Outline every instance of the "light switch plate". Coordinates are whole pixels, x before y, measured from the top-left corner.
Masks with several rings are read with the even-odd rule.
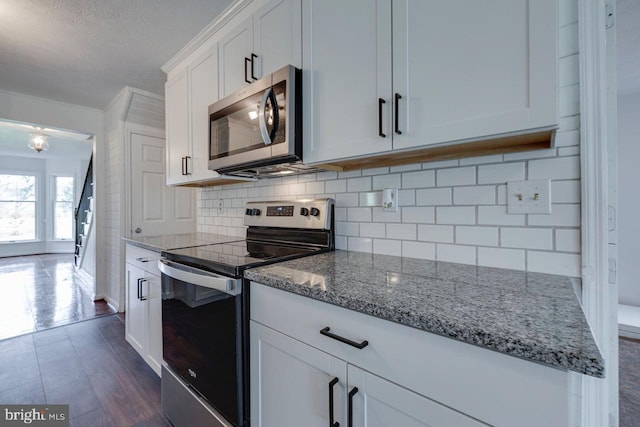
[[[509,214],[551,214],[551,182],[547,179],[542,180],[512,181],[507,183],[507,206]]]

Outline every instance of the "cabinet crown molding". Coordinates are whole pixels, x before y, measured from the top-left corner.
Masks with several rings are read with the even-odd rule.
[[[179,51],[160,68],[166,75],[176,66],[186,59],[190,55],[224,26],[228,22],[254,0],[237,0],[229,6],[216,18],[201,31]]]

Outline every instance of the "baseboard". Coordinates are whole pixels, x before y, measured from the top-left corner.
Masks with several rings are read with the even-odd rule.
[[[618,332],[620,336],[637,339],[640,339],[640,307],[618,304]]]
[[[94,301],[102,299],[105,300],[108,305],[113,308],[116,312],[120,312],[119,308],[119,304],[115,300],[110,297],[106,295],[99,294],[94,297]]]
[[[91,284],[94,283],[94,277],[93,277],[87,272],[84,269],[80,268],[76,268],[76,272],[82,279]]]

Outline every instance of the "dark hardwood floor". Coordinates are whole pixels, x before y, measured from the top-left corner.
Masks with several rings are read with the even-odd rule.
[[[619,338],[619,413],[620,427],[640,427],[640,340],[636,340],[625,338]]]
[[[2,297],[0,301],[0,340],[75,322],[107,314],[111,314],[115,311],[104,301],[93,301],[91,285],[77,275],[73,261],[73,254],[46,254],[40,255],[0,258],[0,290]]]
[[[70,404],[71,426],[111,427],[144,426],[169,426],[161,415],[160,398],[160,379],[129,344],[125,341],[124,320],[121,315],[112,315],[0,341],[0,404]]]

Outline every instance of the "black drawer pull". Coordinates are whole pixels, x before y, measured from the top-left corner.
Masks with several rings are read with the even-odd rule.
[[[403,133],[399,130],[399,100],[403,98],[400,94],[396,93],[395,96],[395,133],[399,135]]]
[[[387,136],[383,133],[382,124],[382,112],[383,104],[387,103],[384,99],[380,98],[379,97],[378,104],[378,133],[380,137],[384,138]]]
[[[245,61],[244,66],[245,82],[247,83],[251,83],[251,82],[248,77],[248,63],[250,63],[252,59],[245,57],[244,60]]]
[[[326,327],[319,331],[321,334],[349,345],[355,347],[359,349],[363,349],[365,347],[369,344],[367,340],[363,340],[363,341],[359,343],[340,336],[330,332],[330,327]]]
[[[251,53],[251,60],[250,58],[251,66],[251,77],[254,81],[259,79],[254,75],[254,59],[258,58],[258,56],[253,53]]]
[[[329,427],[339,427],[339,422],[334,422],[334,396],[333,391],[335,384],[337,384],[339,380],[336,376],[329,383],[329,414],[330,418],[329,423]]]
[[[354,395],[360,390],[356,387],[354,387],[348,394],[348,422],[347,426],[349,427],[353,427],[353,399]]]

